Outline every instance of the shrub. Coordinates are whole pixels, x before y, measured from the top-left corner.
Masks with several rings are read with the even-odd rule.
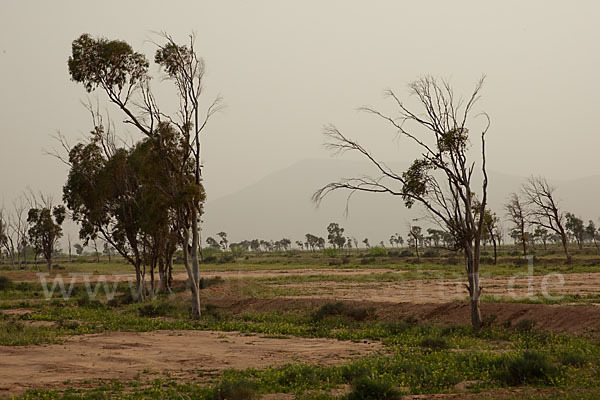
[[[13,284],[13,283],[10,278],[9,278],[5,276],[0,276],[0,290],[3,291],[12,288]]]
[[[373,247],[369,248],[368,255],[372,257],[383,257],[388,255],[387,251],[385,248],[378,246]]]
[[[498,379],[505,384],[512,386],[539,381],[549,382],[549,378],[556,373],[556,369],[550,364],[545,356],[539,353],[527,351],[517,358],[505,363],[503,368],[498,375]]]
[[[411,251],[406,249],[399,254],[400,257],[413,257],[414,255],[415,254]]]
[[[423,347],[428,348],[432,350],[440,350],[447,349],[449,346],[445,339],[439,338],[425,338],[420,342],[420,346]]]
[[[219,276],[214,276],[216,277],[208,278],[200,278],[199,285],[200,289],[205,289],[209,287],[218,285],[222,283],[223,283],[223,279]]]
[[[235,255],[230,252],[226,252],[222,253],[218,260],[219,265],[220,264],[227,263],[231,263],[235,261]]]
[[[485,327],[491,327],[493,323],[495,323],[497,319],[497,315],[495,314],[488,314],[490,315],[485,315],[482,320],[482,326]]]
[[[79,297],[76,302],[79,307],[94,308],[99,308],[103,307],[103,304],[98,300],[90,298],[87,294],[83,296]]]
[[[347,397],[348,400],[390,400],[399,398],[400,394],[393,386],[390,381],[376,380],[366,376],[358,378],[352,383],[353,390]]]
[[[118,307],[118,306],[131,304],[135,302],[135,299],[130,290],[126,290],[125,292],[110,299],[107,303],[108,306],[113,307]]]
[[[589,360],[587,356],[580,353],[569,352],[561,354],[560,359],[561,364],[566,365],[574,366],[576,367],[580,367],[587,363]]]
[[[154,302],[140,306],[138,312],[141,317],[155,317],[166,316],[173,312],[175,308],[172,304],[165,302]]]
[[[323,251],[323,255],[326,257],[336,257],[338,256],[340,252],[339,249],[333,248],[325,248]]]
[[[210,316],[216,319],[220,319],[221,317],[220,313],[218,312],[218,308],[215,304],[209,303],[208,302],[205,306],[204,315]]]
[[[208,247],[203,249],[202,250],[202,263],[215,263],[219,261],[219,254],[220,256],[222,250],[214,248]]]
[[[532,320],[528,319],[522,319],[516,323],[513,329],[517,331],[518,332],[524,333],[531,332],[534,328],[536,324],[536,322]]]
[[[313,315],[313,320],[318,321],[322,320],[327,317],[338,316],[347,317],[356,321],[363,321],[373,314],[373,308],[365,308],[357,307],[341,302],[333,302],[331,303],[327,303],[320,307]]]
[[[480,259],[480,263],[482,264],[491,265],[494,263],[494,258],[492,257],[481,257]]]
[[[450,265],[457,265],[458,263],[458,258],[454,256],[451,256],[446,259],[446,263]]]
[[[228,380],[223,382],[214,388],[213,395],[214,400],[251,400],[256,399],[259,397],[254,384],[248,380],[242,379],[236,380]]]
[[[437,250],[431,249],[427,249],[423,254],[422,256],[425,258],[430,258],[437,257],[439,256],[439,252]]]

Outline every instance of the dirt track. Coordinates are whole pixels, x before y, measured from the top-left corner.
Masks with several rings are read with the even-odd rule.
[[[261,368],[298,361],[323,365],[342,363],[348,360],[381,349],[380,343],[356,343],[324,339],[284,338],[271,338],[227,332],[197,331],[157,331],[140,333],[130,332],[116,332],[94,335],[86,335],[73,337],[63,344],[36,346],[0,346],[0,396],[22,392],[27,389],[43,388],[78,387],[86,380],[105,379],[132,380],[139,373],[147,378],[152,378],[151,372],[170,372],[172,376],[195,380],[227,368],[244,369],[252,367]]]
[[[203,272],[203,277],[208,278],[218,276],[226,280],[219,291],[225,296],[243,297],[249,293],[243,293],[247,288],[243,280],[250,278],[270,278],[300,276],[324,276],[319,282],[299,282],[295,283],[267,282],[266,284],[279,289],[289,289],[301,297],[314,298],[332,298],[350,300],[364,300],[384,302],[443,303],[459,299],[463,299],[467,296],[464,279],[442,279],[433,271],[430,278],[422,279],[402,279],[404,271],[389,269],[303,269]],[[480,277],[484,296],[493,296],[520,301],[532,296],[555,295],[565,294],[594,295],[600,294],[600,273],[583,273],[540,275],[530,277],[516,273],[515,277]],[[93,284],[99,280],[107,282],[124,282],[129,279],[133,282],[136,276],[129,274],[89,275],[77,274],[72,276],[66,275],[62,277],[67,287],[72,283],[89,282]],[[362,276],[384,273],[391,274],[396,279],[377,281],[344,281],[327,277]],[[14,280],[39,281],[39,277],[31,274]],[[175,281],[184,282],[187,278],[186,273],[177,273],[174,277]],[[52,286],[53,278],[46,277],[47,286]]]

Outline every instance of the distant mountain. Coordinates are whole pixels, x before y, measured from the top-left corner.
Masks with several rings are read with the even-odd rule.
[[[373,167],[366,162],[337,159],[312,159],[302,161],[265,177],[257,182],[232,194],[208,202],[205,208],[203,236],[209,236],[221,231],[226,231],[232,241],[256,238],[276,240],[285,237],[295,240],[302,239],[307,232],[323,236],[329,222],[337,222],[344,228],[347,235],[356,237],[360,242],[367,236],[372,244],[382,240],[387,244],[391,234],[398,232],[405,237],[408,222],[423,215],[422,209],[416,206],[409,211],[405,208],[401,198],[384,194],[355,193],[350,200],[348,217],[344,215],[348,192],[331,193],[318,208],[311,201],[312,194],[325,184],[344,178],[375,174]],[[596,199],[600,198],[600,175],[569,181],[552,181],[557,187],[557,195],[566,209],[575,213],[586,220],[591,219],[597,220],[600,214]],[[504,218],[503,204],[510,193],[517,190],[526,178],[489,171],[489,203],[491,208]],[[393,170],[401,172],[407,168],[408,164],[387,163]],[[429,225],[425,221],[416,223],[424,227]]]

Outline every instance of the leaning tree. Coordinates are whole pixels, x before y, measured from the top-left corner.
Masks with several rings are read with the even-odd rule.
[[[419,149],[420,154],[406,171],[398,172],[389,167],[356,141],[348,137],[333,125],[326,126],[324,133],[329,140],[326,146],[338,153],[349,151],[357,152],[377,168],[378,176],[365,176],[343,180],[326,185],[313,195],[313,199],[318,203],[330,192],[341,189],[349,190],[351,195],[355,192],[384,193],[402,198],[406,207],[410,208],[416,203],[421,205],[434,223],[453,235],[455,248],[464,251],[468,281],[467,288],[470,295],[472,323],[475,330],[482,326],[480,307],[481,286],[479,278],[481,237],[484,226],[484,212],[487,202],[488,179],[486,169],[485,137],[490,125],[489,117],[484,113],[480,114],[485,121],[478,139],[481,145],[478,154],[470,148],[473,135],[467,125],[471,123],[473,108],[479,98],[484,81],[483,77],[479,80],[470,96],[465,99],[457,97],[448,81],[427,76],[419,79],[409,85],[410,91],[417,99],[416,109],[406,104],[390,89],[386,93],[396,107],[396,115],[390,115],[369,107],[361,109],[384,120],[403,137],[413,142]],[[480,161],[481,176],[475,179],[476,159]]]

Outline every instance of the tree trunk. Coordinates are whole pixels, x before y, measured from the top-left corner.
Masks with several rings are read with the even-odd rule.
[[[166,291],[168,286],[167,279],[167,273],[165,263],[163,257],[159,257],[161,258],[158,261],[158,266],[159,282],[158,291],[162,291],[164,290]]]
[[[572,260],[571,256],[568,249],[568,243],[566,233],[563,231],[561,231],[561,239],[566,259],[567,264],[570,264]]]
[[[136,301],[140,302],[143,300],[142,275],[139,261],[135,266],[136,274]]]
[[[51,258],[47,258],[47,267],[50,272],[54,271],[53,270],[52,267],[52,260]]]
[[[173,279],[173,262],[172,255],[171,255],[168,260],[168,264],[167,281],[167,287],[170,292],[171,290]]]
[[[195,282],[198,284],[199,280],[199,260],[198,258],[199,242],[198,217],[197,210],[194,210],[191,217],[192,219],[192,239],[191,256],[192,270]]]
[[[150,270],[150,279],[151,283],[150,290],[150,299],[154,299],[155,293],[155,278],[154,276],[155,264],[154,260],[151,261]]]
[[[479,249],[477,245],[475,249],[465,249],[467,261],[468,285],[468,289],[470,298],[471,312],[472,326],[474,330],[479,330],[482,325],[482,318],[480,308],[480,302],[481,288],[479,278]]]
[[[497,242],[495,238],[491,239],[493,240],[494,258],[494,265],[497,265]]]
[[[189,229],[186,228],[184,234],[183,255],[184,261],[184,265],[188,274],[188,278],[190,283],[192,295],[192,318],[199,319],[201,315],[199,289],[198,281],[194,278],[193,266],[190,266],[189,251],[188,247],[189,243]]]

